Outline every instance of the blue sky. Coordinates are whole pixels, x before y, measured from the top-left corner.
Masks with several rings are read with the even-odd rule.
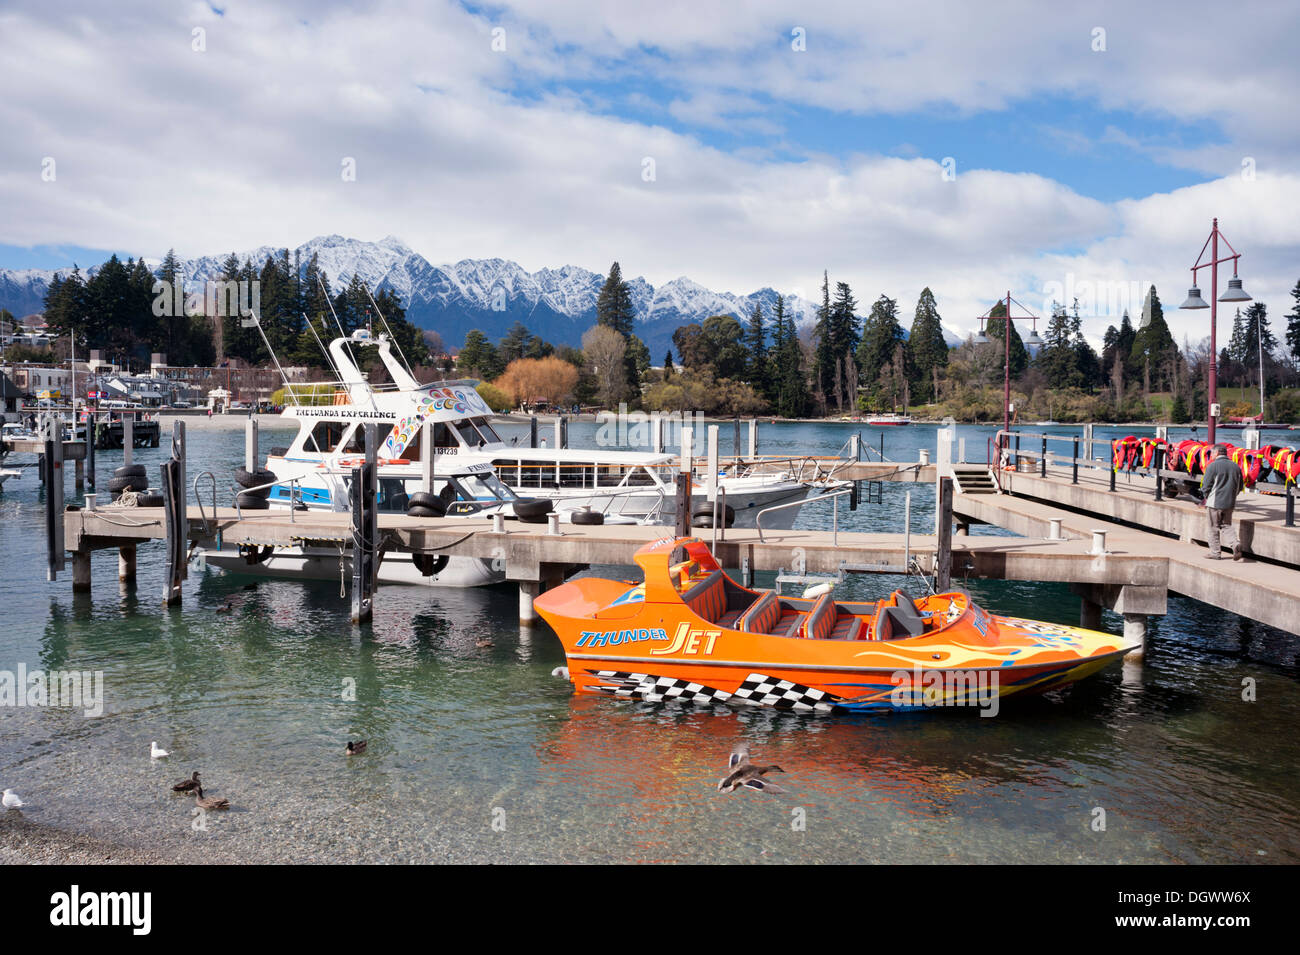
[[[763,286],[814,297],[824,271],[851,284],[860,302],[888,293],[908,311],[922,287],[931,287],[945,316],[978,316],[1001,289],[1046,312],[1042,289],[1064,286],[1109,290],[1156,284],[1166,302],[1184,293],[1188,269],[1215,215],[1241,250],[1249,285],[1280,314],[1300,269],[1300,126],[1291,119],[1300,82],[1300,11],[1291,5],[1241,1],[1226,21],[1222,5],[1195,0],[1176,7],[1096,0],[1083,7],[1007,2],[907,5],[885,2],[608,4],[593,0],[510,0],[479,6],[447,0],[375,0],[361,9],[340,0],[159,7],[123,0],[108,19],[94,0],[70,0],[58,19],[39,0],[11,0],[0,15],[4,35],[24,38],[8,49],[7,94],[0,102],[0,269],[98,264],[111,252],[157,259],[173,246],[182,258],[288,245],[335,233],[372,241],[394,234],[433,263],[501,256],[531,270],[572,264],[603,272],[612,260],[657,285],[685,275],[712,289],[746,294]],[[1246,42],[1214,44],[1214,22],[1248,27]],[[1097,336],[1112,318],[1099,313],[1084,323]],[[58,179],[42,178],[45,160],[57,160]],[[944,158],[956,160],[956,179],[942,178]]]

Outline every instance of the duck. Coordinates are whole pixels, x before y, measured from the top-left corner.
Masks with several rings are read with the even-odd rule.
[[[494,641],[490,638],[484,638],[476,641],[476,648],[481,649],[490,648],[494,646]]]
[[[6,810],[15,810],[23,807],[24,803],[12,789],[4,789],[0,802]]]
[[[201,808],[205,810],[227,810],[230,808],[228,799],[220,797],[205,798],[201,785],[190,793],[196,797],[196,804]]]
[[[200,774],[196,770],[189,779],[183,779],[172,787],[172,790],[176,792],[183,792],[187,793],[199,787]]]
[[[228,600],[225,604],[217,608],[215,612],[221,614],[230,613],[235,607],[235,602],[232,600]]]
[[[349,756],[357,755],[362,753],[366,750],[367,744],[367,740],[362,740],[354,742],[349,740],[346,745],[345,754]]]
[[[158,747],[157,741],[151,741],[151,751],[150,753],[151,759],[155,760],[170,756],[169,752]]]
[[[768,772],[779,772],[784,774],[784,770],[776,764],[762,765],[751,763],[748,745],[743,743],[735,747],[729,757],[728,763],[729,773],[718,784],[718,792],[729,793],[742,786],[760,791],[783,792],[780,787],[763,778]]]

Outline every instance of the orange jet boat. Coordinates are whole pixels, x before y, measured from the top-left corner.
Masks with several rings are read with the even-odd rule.
[[[790,598],[742,587],[724,573],[704,542],[696,538],[663,538],[638,549],[634,559],[644,573],[644,583],[590,577],[572,580],[536,598],[535,607],[563,642],[570,679],[577,690],[653,702],[669,701],[755,705],[808,712],[926,709],[937,706],[976,706],[993,716],[1002,697],[1057,688],[1089,676],[1136,647],[1112,635],[1080,628],[988,614],[960,590],[913,599],[897,590],[880,602],[835,602],[829,592],[813,599]],[[686,558],[673,563],[680,548]]]

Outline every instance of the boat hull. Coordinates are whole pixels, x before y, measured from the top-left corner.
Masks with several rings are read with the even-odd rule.
[[[1095,673],[1134,648],[1113,635],[1069,626],[988,614],[961,591],[929,595],[914,601],[898,590],[879,602],[834,601],[828,592],[812,599],[784,598],[742,587],[726,575],[700,540],[664,538],[641,547],[635,559],[645,572],[644,583],[578,577],[540,596],[533,605],[556,632],[567,656],[569,677],[578,691],[643,701],[762,706],[802,712],[918,710],[939,706],[977,706],[992,716],[1003,697],[1058,688]]]
[[[278,548],[264,561],[251,563],[234,548],[227,547],[203,551],[203,564],[235,573],[264,577],[306,580],[338,580],[341,575],[350,580],[352,573],[351,558],[345,555],[340,563],[339,551],[321,547]],[[386,555],[380,564],[378,580],[381,585],[400,585],[465,588],[489,585],[504,582],[504,569],[495,569],[493,560],[452,556],[440,571],[427,577],[421,574],[407,553],[398,552]]]

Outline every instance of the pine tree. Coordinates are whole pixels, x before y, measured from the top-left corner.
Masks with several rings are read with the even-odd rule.
[[[1300,360],[1300,279],[1290,293],[1294,301],[1293,310],[1287,315],[1287,323],[1286,340],[1293,358]]]
[[[745,376],[749,384],[760,394],[770,398],[770,386],[764,317],[760,303],[756,302],[748,324],[744,343],[747,351],[747,358]]]
[[[1071,337],[1071,326],[1070,319],[1064,307],[1053,301],[1052,313],[1045,330],[1044,344],[1035,358],[1035,363],[1042,371],[1050,387],[1071,387],[1079,384],[1076,356]]]
[[[1070,327],[1073,341],[1072,346],[1075,358],[1075,366],[1082,387],[1090,391],[1104,385],[1099,358],[1083,334],[1077,296],[1073,303]]]
[[[624,359],[627,392],[624,397],[632,404],[636,404],[641,396],[639,383],[650,362],[649,352],[643,342],[634,334],[635,324],[635,310],[632,302],[630,288],[622,278],[620,264],[615,260],[598,297],[596,307],[597,324],[610,328],[624,336],[628,344]]]
[[[818,310],[814,331],[816,342],[813,373],[814,383],[814,390],[821,404],[821,411],[825,413],[835,368],[838,364],[838,357],[835,351],[834,333],[832,322],[828,272],[824,271],[822,291],[822,303]]]
[[[1028,365],[1028,354],[1013,318],[1009,323],[1006,319],[1007,311],[1005,302],[1000,301],[993,306],[985,323],[987,335],[1000,355],[1005,355],[1004,339],[1007,327],[1010,326],[1009,356],[1011,377],[1015,378],[1023,374]]]
[[[906,336],[898,320],[896,301],[882,294],[873,305],[865,321],[857,355],[861,376],[866,382],[879,381],[882,377],[887,376],[894,361],[897,347],[906,341]]]
[[[934,393],[934,382],[938,379],[937,370],[947,366],[949,355],[948,347],[943,335],[942,325],[933,293],[927,286],[922,291],[918,300],[908,340],[908,350],[915,377],[915,395],[919,401],[937,401],[939,396]]]

